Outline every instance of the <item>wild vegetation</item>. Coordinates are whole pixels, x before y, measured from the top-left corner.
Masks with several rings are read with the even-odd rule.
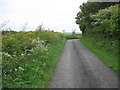
[[[80,7],[81,11],[77,13],[76,22],[79,26],[81,31],[83,32],[82,37],[80,40],[97,54],[107,65],[111,67],[117,72],[120,74],[118,66],[119,62],[118,64],[119,52],[118,54],[119,46],[119,42],[118,42],[120,39],[119,33],[120,29],[118,25],[120,18],[119,14],[118,9],[119,6],[117,2],[116,3],[110,2],[101,2],[103,3],[97,2],[89,2],[82,4]]]
[[[51,78],[51,76],[55,68],[57,61],[59,58],[63,48],[65,41],[65,40],[64,36],[60,33],[55,32],[46,30],[35,30],[37,31],[30,32],[20,31],[22,32],[10,31],[3,31],[1,36],[2,38],[2,80],[3,88],[43,88],[47,87]]]
[[[81,11],[77,13],[76,22],[80,28],[83,33],[81,38],[81,34],[62,34],[57,32],[45,30],[41,30],[42,28],[40,25],[36,31],[28,32],[22,31],[18,32],[14,31],[2,31],[2,35],[0,35],[0,38],[2,38],[2,80],[3,88],[44,88],[48,87],[48,85],[54,70],[56,66],[57,61],[58,61],[63,48],[65,43],[66,39],[76,39],[80,38],[81,42],[82,42],[94,52],[109,66],[113,68],[116,72],[120,73],[118,65],[119,52],[118,47],[119,49],[119,44],[118,40],[120,40],[120,38],[119,34],[120,28],[118,27],[118,23],[120,19],[119,13],[118,10],[119,5],[116,3],[97,3],[90,2],[86,3],[82,3],[84,4],[80,6]]]
[[[79,39],[81,36],[81,34],[75,34],[77,33],[74,34],[70,33],[67,33],[63,34],[66,39]]]

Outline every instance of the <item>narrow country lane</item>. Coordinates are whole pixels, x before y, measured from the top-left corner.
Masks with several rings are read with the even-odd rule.
[[[115,73],[109,68],[94,54],[87,48],[81,43],[80,43],[78,39],[74,39],[70,40],[67,40],[67,43],[66,43],[61,57],[58,63],[52,78],[49,88],[118,88],[118,77],[116,73]]]

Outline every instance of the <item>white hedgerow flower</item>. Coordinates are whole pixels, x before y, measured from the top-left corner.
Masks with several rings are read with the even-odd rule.
[[[19,69],[24,70],[22,67],[19,67]]]
[[[25,54],[20,54],[23,56]]]
[[[17,69],[14,70],[17,71]]]
[[[4,52],[2,54],[6,55],[6,56],[11,58],[13,57],[9,54]]]

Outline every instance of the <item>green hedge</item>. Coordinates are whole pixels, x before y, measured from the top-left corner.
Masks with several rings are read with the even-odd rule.
[[[80,29],[83,31],[82,36],[83,42],[88,42],[92,45],[91,46],[95,47],[98,52],[102,50],[103,51],[105,52],[107,56],[104,58],[109,58],[109,54],[110,55],[114,57],[116,57],[117,60],[108,60],[109,63],[110,61],[110,63],[118,61],[119,55],[119,51],[120,45],[119,47],[120,33],[120,29],[118,23],[119,22],[120,22],[119,8],[119,4],[116,4],[116,5],[105,8],[101,9],[103,8],[100,9],[99,5],[101,4],[99,3],[87,3],[81,6],[81,12],[78,13],[76,18],[76,20],[77,18],[76,23],[79,24]],[[90,10],[91,8],[97,10],[95,9],[99,10],[97,11],[94,13]],[[110,4],[108,3],[104,3],[102,4],[106,4],[107,7],[107,4]],[[89,7],[89,5],[93,5],[93,6]],[[88,11],[83,11],[83,10],[87,10]],[[119,71],[118,69],[117,71]],[[95,4],[95,7],[94,5]],[[101,6],[102,8],[102,5]],[[99,9],[98,8],[99,6]]]
[[[107,37],[104,38],[108,38],[106,39],[111,38],[117,39],[117,38],[119,35],[118,31],[119,33],[120,29],[118,25],[118,21],[120,18],[119,14],[118,13],[118,9],[119,5],[114,5],[116,6],[111,6],[111,7],[99,10],[99,12],[95,14],[91,14],[90,17],[92,19],[91,26],[92,28],[89,28],[91,29],[93,30],[89,30],[89,29],[88,27],[88,31],[89,33],[92,32],[90,33],[95,32],[100,32],[98,33],[104,35],[104,33]],[[94,33],[93,35],[95,35]]]
[[[120,29],[118,23],[120,19],[120,17],[118,13],[119,13],[118,11],[119,5],[117,4],[118,5],[111,6],[107,8],[103,9],[101,9],[96,13],[95,14],[89,13],[88,15],[84,15],[80,20],[81,20],[81,23],[79,23],[81,27],[85,27],[81,29],[85,29],[83,33],[83,37],[91,38],[92,41],[95,41],[93,42],[97,44],[95,46],[99,48],[99,49],[103,49],[109,53],[114,53],[112,54],[118,56],[118,41],[120,38],[120,34],[119,36]],[[78,16],[83,16],[81,15],[85,13],[84,12],[80,12]]]

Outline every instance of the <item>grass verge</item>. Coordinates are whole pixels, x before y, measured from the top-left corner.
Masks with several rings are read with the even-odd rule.
[[[48,50],[44,51],[40,51],[42,50],[38,48],[35,52],[28,57],[27,57],[19,62],[18,68],[15,69],[10,71],[7,76],[6,78],[4,75],[3,80],[3,88],[47,88],[48,86],[53,73],[56,66],[57,61],[58,61],[64,46],[65,42],[65,40],[62,40],[60,41],[49,45]],[[14,63],[9,61],[6,61],[2,64],[6,64],[4,66],[8,64],[12,66],[14,65]]]
[[[117,73],[118,73],[119,76],[120,74],[120,73],[118,65],[118,57],[108,53],[104,50],[103,49],[99,49],[93,46],[92,42],[88,40],[87,39],[82,37],[81,39],[80,37],[80,42],[81,42],[93,52],[97,55],[95,56],[97,56],[102,60],[103,60],[106,65],[111,68]]]

